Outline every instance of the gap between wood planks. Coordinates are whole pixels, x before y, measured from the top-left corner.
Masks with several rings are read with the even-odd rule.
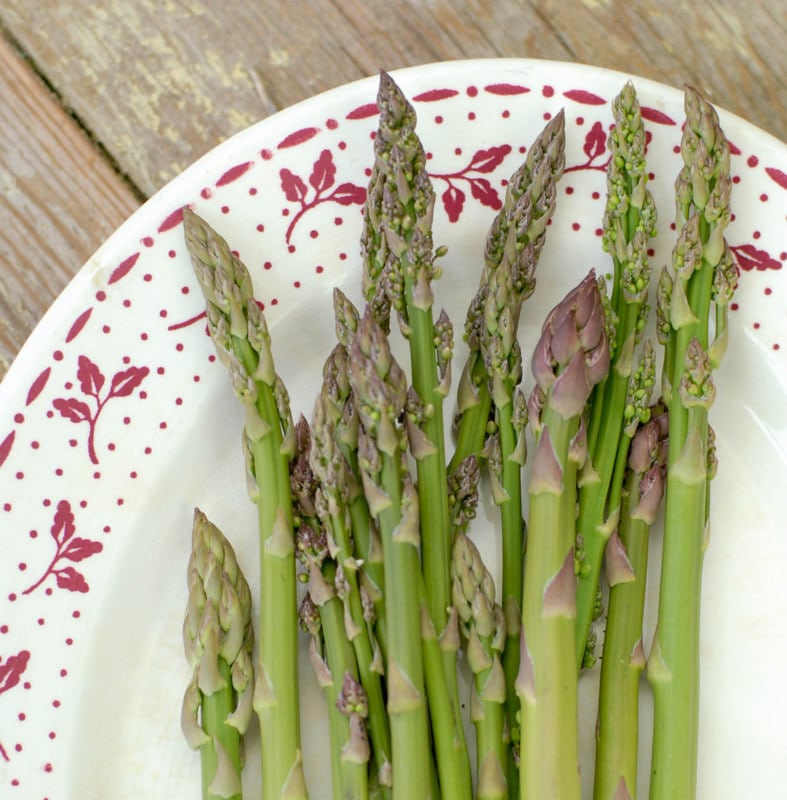
[[[118,162],[84,122],[80,116],[65,102],[62,95],[33,58],[4,24],[0,14],[0,35],[19,58],[23,62],[27,65],[32,73],[42,83],[53,99],[86,137],[110,167],[127,186],[141,205],[149,198],[135,183],[131,177],[121,168]]]
[[[100,244],[141,204],[140,193],[132,189],[93,140],[67,110],[17,46],[0,29],[0,220],[0,380],[31,331],[71,278]]]

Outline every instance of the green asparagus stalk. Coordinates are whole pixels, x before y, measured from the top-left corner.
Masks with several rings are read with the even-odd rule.
[[[529,150],[525,160],[512,176],[507,187],[504,205],[493,221],[486,242],[485,263],[478,292],[470,304],[465,325],[465,337],[469,350],[458,392],[459,417],[455,452],[448,469],[454,470],[468,455],[487,456],[493,451],[495,456],[489,459],[494,499],[500,508],[503,570],[502,593],[507,635],[503,658],[507,690],[508,729],[515,727],[518,703],[514,687],[519,665],[519,638],[524,540],[521,469],[525,459],[526,402],[518,387],[522,376],[521,353],[517,335],[522,304],[535,290],[535,271],[556,202],[556,183],[562,174],[565,162],[564,114],[560,113],[546,125]],[[518,775],[513,752],[508,769],[508,783],[514,789]]]
[[[507,185],[504,203],[491,225],[485,248],[485,262],[478,291],[469,305],[465,326],[465,337],[469,350],[458,388],[459,419],[457,427],[455,452],[449,465],[449,472],[455,470],[468,455],[480,455],[487,433],[488,421],[492,405],[492,386],[482,350],[484,341],[489,338],[485,333],[485,309],[490,278],[503,263],[511,273],[512,291],[510,302],[514,326],[518,325],[521,305],[535,290],[535,270],[545,240],[546,228],[554,212],[556,200],[556,184],[565,168],[565,140],[564,115],[561,110],[547,125],[532,144],[525,160],[513,174]]]
[[[359,323],[350,351],[350,378],[359,417],[359,463],[365,495],[380,532],[384,557],[385,598],[388,632],[388,653],[386,673],[391,734],[393,796],[395,800],[429,796],[431,764],[421,637],[421,620],[418,586],[420,578],[419,549],[418,498],[405,464],[407,438],[400,421],[406,404],[407,384],[405,374],[394,359],[384,332],[368,309]]]
[[[684,165],[676,180],[677,215],[680,232],[673,254],[672,269],[663,273],[660,288],[658,329],[665,341],[664,397],[669,409],[669,443],[664,538],[657,629],[646,672],[654,694],[654,727],[650,798],[656,800],[678,797],[693,800],[696,790],[699,713],[700,609],[702,560],[708,534],[708,487],[710,458],[708,412],[716,393],[712,378],[713,363],[719,361],[727,333],[722,324],[717,340],[711,340],[713,305],[723,321],[735,280],[724,232],[730,218],[730,150],[714,109],[695,89],[685,87],[686,120],[681,146]]]
[[[452,476],[453,496],[463,499],[451,507],[460,518],[455,539],[451,567],[454,605],[457,610],[463,639],[467,644],[468,663],[474,675],[474,684],[471,696],[470,716],[476,730],[477,780],[476,797],[480,800],[505,800],[509,796],[507,773],[509,757],[506,729],[506,688],[501,656],[505,638],[505,619],[502,607],[496,602],[494,582],[477,549],[466,533],[467,524],[475,513],[479,468],[475,456],[468,456]]]
[[[579,800],[576,646],[576,583],[574,560],[577,471],[587,454],[582,416],[592,389],[607,373],[610,358],[602,299],[592,271],[547,317],[531,362],[536,385],[530,400],[530,420],[537,438],[529,490],[530,501],[523,598],[520,666],[516,687],[521,704],[520,797]]]
[[[419,504],[423,530],[429,532],[422,542],[424,573],[430,600],[430,611],[437,630],[442,631],[447,621],[447,610],[450,605],[450,583],[448,575],[449,532],[442,406],[450,385],[451,329],[446,316],[442,316],[437,330],[432,312],[433,300],[431,283],[441,272],[434,262],[431,227],[434,207],[434,193],[426,169],[426,155],[415,131],[416,113],[391,78],[382,72],[378,97],[380,118],[375,145],[375,159],[381,185],[382,205],[379,223],[390,253],[389,296],[400,320],[400,326],[410,345],[413,388],[424,412],[422,421],[423,444],[415,455],[417,460]]]
[[[382,654],[370,631],[374,606],[364,600],[358,578],[361,562],[354,553],[349,506],[349,469],[336,441],[335,426],[327,409],[329,401],[324,386],[322,393],[318,396],[313,417],[313,445],[310,449],[310,464],[318,483],[318,512],[327,531],[330,550],[337,564],[335,586],[344,607],[345,635],[352,645],[369,712],[367,722],[373,750],[377,777],[385,796],[391,781],[391,754],[390,735],[381,676],[383,669]]]
[[[442,252],[433,248],[432,229],[435,195],[426,168],[426,153],[416,133],[416,113],[394,81],[383,71],[377,100],[380,116],[375,145],[375,165],[369,192],[370,198],[379,198],[377,221],[388,252],[383,282],[389,299],[398,316],[400,330],[409,343],[413,397],[408,407],[408,430],[417,471],[417,486],[420,514],[422,567],[430,618],[440,643],[444,644],[443,661],[454,716],[450,732],[439,726],[434,732],[435,738],[450,735],[449,746],[436,745],[440,777],[451,778],[455,800],[471,797],[471,774],[461,719],[455,646],[449,630],[451,598],[449,567],[451,547],[443,409],[443,402],[450,389],[453,327],[444,311],[434,318],[431,282],[441,275],[434,258]],[[371,308],[375,297],[367,295]]]
[[[358,462],[358,417],[350,386],[349,369],[349,347],[357,329],[360,313],[340,289],[334,288],[334,310],[338,343],[324,364],[323,398],[327,401],[325,407],[335,429],[335,438],[339,449],[346,461],[347,495],[355,553],[362,562],[360,569],[361,585],[374,605],[374,634],[381,651],[384,663],[387,652],[384,593],[384,574],[380,536],[371,517],[363,492]]]
[[[328,710],[332,789],[334,800],[362,800],[368,797],[368,763],[370,754],[364,722],[360,716],[351,723],[351,715],[347,713],[343,695],[344,680],[351,676],[355,666],[354,651],[344,632],[342,603],[336,595],[329,581],[335,573],[335,563],[331,561],[321,567],[314,565],[318,573],[312,587],[318,600],[313,599],[311,591],[304,595],[299,611],[301,628],[312,635],[309,647],[309,654],[317,681],[325,694]]]
[[[638,766],[639,694],[640,676],[645,666],[642,627],[647,571],[649,530],[654,521],[662,499],[666,458],[667,415],[659,412],[637,430],[630,448],[618,530],[609,538],[605,556],[607,579],[610,589],[601,668],[594,782],[594,800],[635,800]]]
[[[341,566],[337,565],[335,545],[324,523],[328,515],[324,496],[317,476],[312,468],[312,436],[308,423],[302,415],[295,428],[296,451],[291,464],[291,485],[293,493],[293,508],[297,529],[295,541],[296,555],[304,570],[300,577],[310,586],[299,608],[300,627],[312,636],[309,647],[309,654],[318,683],[325,693],[328,709],[333,797],[337,800],[369,797],[368,766],[370,756],[364,720],[358,719],[351,724],[350,716],[341,709],[342,680],[358,677],[358,665],[351,638],[354,634],[343,597],[345,580]]]
[[[218,354],[230,372],[234,390],[245,408],[244,451],[246,456],[250,493],[258,511],[261,580],[258,675],[254,707],[260,719],[263,793],[264,800],[294,800],[308,797],[302,767],[297,670],[298,646],[296,580],[292,507],[288,465],[294,449],[294,431],[286,389],[275,371],[268,330],[260,308],[254,300],[251,277],[239,259],[232,254],[226,241],[192,210],[185,208],[183,214],[186,242],[192,263],[205,298],[209,330]]]
[[[502,657],[505,680],[509,731],[515,724],[518,707],[515,684],[519,668],[520,606],[523,588],[524,524],[522,504],[522,468],[526,459],[525,430],[527,422],[527,408],[524,396],[518,388],[522,373],[521,353],[516,334],[520,304],[508,264],[504,261],[490,274],[484,311],[485,323],[480,349],[484,360],[484,369],[489,378],[496,431],[489,439],[484,454],[494,453],[488,460],[494,499],[500,510],[502,542],[502,597],[506,620],[502,630],[505,636]],[[509,766],[509,782],[515,785],[516,771],[513,754]]]
[[[200,751],[203,800],[241,799],[242,737],[251,719],[254,688],[252,657],[254,635],[251,620],[251,597],[248,585],[238,565],[234,550],[218,528],[200,511],[196,510],[194,516],[191,554],[188,567],[189,598],[183,629],[185,651],[193,672],[183,700],[182,727],[189,745]]]
[[[646,137],[634,86],[629,81],[612,103],[615,125],[609,136],[610,161],[607,171],[607,200],[604,218],[602,244],[612,259],[614,269],[610,305],[614,334],[610,336],[611,364],[608,377],[596,387],[592,396],[588,430],[589,458],[581,480],[577,529],[582,553],[577,594],[577,646],[578,668],[593,663],[593,654],[586,649],[596,603],[603,553],[620,513],[617,501],[622,487],[612,479],[617,475],[622,478],[628,444],[625,435],[627,401],[637,346],[648,316],[647,297],[651,271],[647,254],[648,242],[655,232],[656,212],[653,198],[646,186],[648,178],[645,157]]]

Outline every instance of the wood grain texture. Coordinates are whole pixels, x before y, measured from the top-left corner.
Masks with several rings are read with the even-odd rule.
[[[86,135],[64,111],[46,87],[5,40],[0,38],[0,231],[0,378],[40,317],[78,269],[110,233],[139,205],[134,195],[103,158]]]
[[[718,0],[712,4],[659,0],[285,0],[35,0],[5,0],[0,6],[0,26],[28,59],[22,61],[7,44],[0,43],[0,285],[0,371],[71,274],[137,203],[128,183],[143,197],[153,193],[199,156],[248,124],[315,93],[376,72],[441,60],[483,57],[529,57],[595,64],[674,85],[694,83],[719,104],[783,139],[787,138],[787,55],[784,4],[767,0]],[[35,73],[43,75],[54,95]]]
[[[150,194],[216,143],[270,112],[328,88],[378,71],[438,60],[472,57],[519,56],[579,61],[619,69],[679,86],[685,81],[699,85],[718,103],[781,137],[787,135],[787,98],[783,16],[760,0],[742,4],[734,0],[706,3],[538,0],[426,0],[268,0],[252,4],[244,0],[107,0],[99,5],[92,0],[5,0],[1,19],[72,109],[143,193]]]

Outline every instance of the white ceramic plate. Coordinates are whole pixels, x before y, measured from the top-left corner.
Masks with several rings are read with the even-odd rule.
[[[290,389],[294,412],[310,414],[320,368],[333,340],[329,293],[336,284],[359,301],[359,239],[362,203],[372,152],[377,80],[372,78],[327,93],[266,119],[216,148],[167,186],[121,227],[82,269],[35,331],[0,387],[0,794],[8,798],[190,798],[199,796],[198,757],[187,748],[179,728],[180,701],[188,675],[180,638],[192,512],[197,504],[231,537],[253,585],[257,583],[255,512],[246,497],[239,443],[242,416],[200,318],[203,301],[187,260],[178,208],[192,203],[230,242],[250,268],[272,329],[277,365]],[[721,121],[733,145],[734,215],[728,237],[741,265],[728,357],[718,373],[718,400],[713,410],[720,464],[714,490],[713,530],[704,573],[700,796],[706,800],[783,797],[783,744],[787,737],[787,694],[783,689],[787,491],[787,293],[785,203],[787,151],[782,143],[723,111]],[[522,335],[526,351],[546,310],[590,268],[609,268],[600,244],[611,100],[629,76],[577,65],[521,60],[439,63],[395,75],[416,108],[438,198],[435,241],[450,246],[436,294],[460,330],[466,305],[477,284],[484,236],[507,177],[549,116],[566,109],[567,168]],[[648,156],[660,218],[652,263],[666,263],[674,240],[672,184],[678,169],[682,93],[635,77],[650,140]],[[303,667],[305,758],[314,798],[329,797],[322,743],[327,737],[323,702],[306,663]],[[492,559],[494,515],[488,508],[474,531]],[[586,728],[593,728],[592,676],[583,679]],[[247,786],[258,786],[256,736],[251,735]],[[591,752],[589,743],[582,754],[587,785]],[[645,688],[644,724],[650,711]]]

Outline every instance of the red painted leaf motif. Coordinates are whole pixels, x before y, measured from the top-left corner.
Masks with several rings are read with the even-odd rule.
[[[0,467],[4,463],[10,453],[15,437],[15,431],[11,431],[0,444]]]
[[[89,591],[89,586],[84,577],[79,571],[74,568],[69,566],[55,572],[56,580],[58,587],[73,592],[85,593]]]
[[[315,127],[308,127],[294,132],[285,137],[277,146],[278,149],[284,149],[298,145],[307,141],[314,137],[319,132],[319,128]]]
[[[450,222],[457,222],[461,214],[465,200],[465,194],[460,189],[450,184],[441,197],[442,201]]]
[[[304,203],[308,190],[306,185],[302,179],[287,168],[282,168],[280,172],[281,186],[288,201],[295,202]]]
[[[332,155],[329,150],[324,149],[313,166],[312,172],[309,178],[309,182],[319,195],[332,186],[335,180],[336,169],[334,164]]]
[[[74,562],[78,562],[93,555],[102,551],[103,547],[101,542],[96,541],[79,537],[76,537],[71,540],[65,550],[62,552],[61,557]]]
[[[57,505],[51,529],[51,534],[56,544],[56,551],[52,561],[40,577],[23,591],[22,595],[29,595],[43,585],[51,575],[55,576],[58,587],[74,592],[87,592],[89,587],[83,575],[72,566],[61,566],[63,561],[80,562],[102,551],[104,546],[98,541],[73,536],[76,531],[75,520],[70,503],[66,500],[60,500]],[[51,588],[46,591],[51,594]]]
[[[78,362],[77,378],[80,383],[80,388],[83,393],[89,396],[98,397],[99,393],[105,382],[105,378],[97,365],[84,355],[79,355]]]
[[[90,307],[79,315],[79,316],[74,322],[68,332],[65,339],[66,343],[71,343],[81,331],[91,316],[93,308]]]
[[[732,155],[741,155],[742,153],[741,149],[731,141],[728,140],[729,149]]]
[[[236,165],[224,172],[220,178],[216,181],[216,186],[223,186],[235,181],[248,171],[248,170],[253,164],[252,160]]]
[[[0,663],[0,694],[4,693],[18,684],[21,676],[27,667],[30,656],[30,652],[26,650],[22,650],[18,654],[8,657],[4,662]]]
[[[768,176],[782,188],[787,189],[787,174],[781,170],[773,167],[766,167],[765,171]]]
[[[599,121],[596,121],[586,135],[583,147],[585,153],[591,161],[603,154],[606,148],[606,135],[602,125]]]
[[[51,373],[51,367],[46,367],[39,375],[32,384],[28,392],[25,405],[28,406],[38,397],[45,386]]]
[[[731,248],[736,257],[740,269],[747,271],[753,271],[780,270],[782,266],[781,262],[770,256],[770,254],[757,248],[753,244],[738,245]]]
[[[369,103],[358,107],[349,112],[346,116],[346,119],[351,120],[355,120],[368,118],[376,115],[380,112],[376,104],[377,103]]]
[[[662,125],[674,126],[677,123],[669,116],[660,110],[644,106],[641,106],[640,111],[643,119]]]
[[[131,395],[134,390],[138,387],[149,373],[148,367],[138,367],[132,366],[125,370],[118,371],[112,378],[110,392],[110,396],[115,397],[126,397]]]
[[[171,324],[167,328],[168,331],[172,331],[182,329],[190,326],[206,318],[207,314],[205,310],[187,319],[180,322]]]
[[[180,207],[168,215],[159,226],[157,230],[160,234],[173,228],[182,223],[183,219],[183,208]]]
[[[89,406],[76,398],[58,398],[53,401],[53,405],[60,413],[65,418],[75,423],[90,421],[91,417],[91,412]]]
[[[412,100],[423,102],[434,102],[456,96],[459,91],[452,89],[433,89],[414,96]]]
[[[341,205],[346,206],[355,204],[362,205],[366,199],[366,188],[347,182],[339,185],[331,195],[331,198]]]
[[[108,280],[108,284],[114,284],[125,276],[135,265],[141,253],[136,252],[120,263],[112,272]]]
[[[74,516],[70,504],[67,500],[62,500],[58,503],[50,533],[59,546],[68,541],[72,537],[75,532]]]
[[[476,151],[467,169],[482,173],[490,173],[499,166],[512,149],[510,145],[502,145]]]
[[[603,105],[607,102],[603,98],[589,91],[578,89],[570,90],[562,93],[565,97],[581,104],[597,106],[595,105]]]
[[[485,91],[492,94],[504,96],[517,95],[530,92],[530,88],[520,85],[505,83],[497,83],[484,86]]]
[[[502,207],[502,203],[497,192],[486,178],[473,178],[469,180],[472,196],[484,205],[498,211]]]

